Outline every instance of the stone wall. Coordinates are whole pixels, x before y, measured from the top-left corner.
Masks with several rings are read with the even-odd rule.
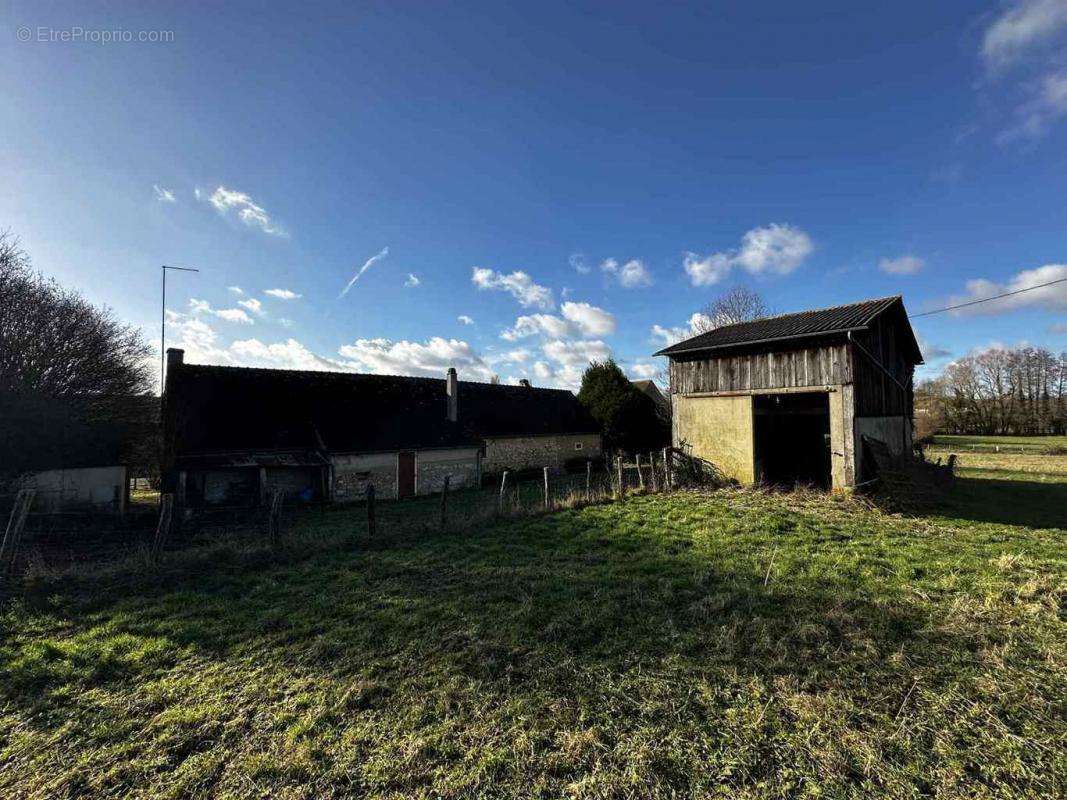
[[[365,500],[367,484],[373,483],[378,499],[397,499],[397,468],[398,454],[394,452],[365,455],[341,455],[331,457],[333,480],[333,499],[339,502]],[[416,494],[423,495],[440,491],[445,475],[450,476],[450,489],[456,489],[478,485],[480,478],[478,449],[474,448],[455,448],[457,449],[416,451]]]
[[[573,434],[487,439],[482,469],[485,474],[499,474],[505,470],[514,471],[547,467],[561,470],[569,459],[589,459],[596,460],[602,457],[601,438],[599,434]]]
[[[479,456],[477,448],[467,449],[420,451],[417,454],[416,494],[420,495],[431,494],[440,491],[446,476],[450,477],[450,490],[478,486],[480,481]]]
[[[365,500],[367,484],[374,484],[376,496],[383,499],[394,499],[397,495],[397,453],[382,453],[366,455],[339,455],[331,457],[333,482],[332,489],[332,498],[339,502]]]

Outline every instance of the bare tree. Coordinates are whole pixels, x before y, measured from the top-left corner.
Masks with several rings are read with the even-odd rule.
[[[724,326],[749,321],[767,316],[771,313],[760,293],[747,287],[739,286],[720,295],[707,304],[692,321],[692,327],[695,333],[702,333]]]
[[[0,393],[31,394],[56,398],[75,397],[113,397],[145,394],[151,386],[151,373],[147,360],[150,350],[139,329],[117,320],[110,309],[95,307],[76,292],[66,289],[32,269],[29,258],[10,234],[0,232]]]

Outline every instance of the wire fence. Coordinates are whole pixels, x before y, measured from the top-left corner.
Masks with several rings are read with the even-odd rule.
[[[342,504],[300,502],[276,492],[266,505],[180,509],[168,494],[155,503],[134,504],[123,517],[90,510],[61,513],[25,513],[16,552],[7,551],[9,578],[29,571],[53,572],[132,559],[148,564],[157,563],[173,552],[224,541],[235,546],[282,548],[299,538],[328,535],[381,543],[434,531],[460,530],[501,518],[521,517],[621,498],[634,491],[658,492],[710,479],[680,451],[665,451],[636,458],[589,462],[584,472],[566,473],[544,468],[538,477],[530,471],[503,474],[495,482],[478,488],[467,488],[407,499],[381,501],[369,490],[364,500]],[[19,509],[18,495],[0,495],[0,528],[10,533]]]

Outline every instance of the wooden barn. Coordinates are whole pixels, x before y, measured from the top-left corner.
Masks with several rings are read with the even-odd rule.
[[[833,489],[849,489],[873,475],[872,450],[883,445],[893,454],[909,454],[912,445],[913,373],[922,356],[900,295],[841,306],[778,316],[721,327],[680,342],[657,352],[669,358],[673,415],[672,436],[674,445],[716,465],[725,475],[744,483],[792,484],[807,483]]]

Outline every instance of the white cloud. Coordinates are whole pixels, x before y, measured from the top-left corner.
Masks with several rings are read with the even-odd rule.
[[[389,247],[384,247],[380,252],[366,260],[359,270],[357,270],[341,292],[338,298],[344,297],[361,276],[376,263],[387,256],[389,252]]]
[[[717,252],[704,256],[691,252],[685,254],[683,265],[694,286],[712,285],[725,278],[733,268],[740,267],[753,274],[788,274],[797,268],[814,251],[814,245],[809,235],[799,228],[785,224],[773,223],[765,227],[751,229],[743,235],[740,248],[735,251]]]
[[[339,362],[316,355],[295,339],[289,338],[286,342],[266,344],[255,338],[236,341],[230,345],[230,350],[235,358],[247,365],[258,366],[268,366],[277,368],[322,371],[344,371],[347,366]]]
[[[253,321],[243,309],[231,308],[229,309],[222,309],[214,312],[216,316],[226,321],[244,324],[253,324]]]
[[[600,266],[601,271],[616,278],[620,285],[626,288],[638,288],[652,285],[652,276],[643,262],[637,259],[630,260],[620,266],[618,260],[611,258],[603,260]]]
[[[1036,268],[1019,272],[1006,283],[999,283],[985,279],[970,280],[965,284],[966,294],[952,296],[946,305],[953,305],[992,297],[1009,292],[1014,292],[1058,280],[1063,282],[1030,290],[1019,294],[957,310],[951,313],[958,315],[973,314],[996,314],[1033,307],[1054,311],[1067,311],[1067,264],[1049,264]]]
[[[1014,115],[1016,122],[999,135],[998,140],[1002,144],[1021,139],[1037,139],[1045,135],[1050,129],[1055,121],[1067,115],[1067,71],[1046,74],[1037,85],[1030,99],[1017,108]]]
[[[1067,322],[1062,322],[1060,323],[1054,323],[1049,327],[1048,332],[1052,334],[1067,334]]]
[[[943,359],[952,355],[951,351],[941,346],[927,340],[920,334],[916,331],[916,339],[925,361],[928,367],[934,361]]]
[[[711,318],[707,315],[700,312],[692,314],[686,327],[674,327],[668,328],[658,325],[653,325],[651,329],[651,339],[660,341],[664,347],[694,336],[701,330],[708,329],[712,324]]]
[[[444,377],[447,368],[455,366],[462,380],[489,381],[494,373],[485,360],[476,353],[470,344],[462,340],[433,337],[425,342],[397,341],[382,338],[358,340],[352,344],[342,346],[338,352],[356,369],[377,374],[388,374]]]
[[[171,203],[176,203],[176,197],[172,191],[154,184],[153,188],[156,199],[160,202]]]
[[[551,289],[537,284],[533,280],[528,274],[522,271],[516,271],[506,275],[491,269],[474,267],[472,273],[472,281],[479,290],[499,290],[508,292],[524,307],[536,307],[546,310],[552,309],[555,304]]]
[[[565,320],[553,315],[545,314],[536,314],[518,317],[514,326],[501,332],[500,337],[507,341],[513,341],[535,335],[540,335],[557,338],[569,336],[571,332],[571,325]]]
[[[303,296],[288,289],[276,288],[265,290],[264,294],[286,301],[299,299]]]
[[[580,253],[574,253],[569,256],[568,261],[571,267],[581,274],[587,274],[591,271],[591,267],[586,263],[584,254]]]
[[[190,310],[192,314],[197,315],[205,314],[215,316],[229,322],[243,324],[253,324],[253,321],[244,310],[236,308],[222,309],[215,310],[208,301],[192,297],[189,301]]]
[[[485,360],[488,364],[493,365],[504,363],[522,363],[528,360],[532,354],[530,350],[523,348],[519,348],[500,353],[485,355]]]
[[[219,186],[210,197],[209,201],[221,214],[226,215],[232,210],[236,211],[238,219],[250,227],[255,227],[268,234],[279,236],[287,236],[286,232],[277,225],[263,207],[253,202],[249,195],[242,192]],[[198,200],[201,195],[197,189]]]
[[[234,285],[228,287],[228,291],[236,295],[241,296],[245,295],[243,289],[239,286]]]
[[[884,258],[880,260],[879,267],[882,271],[889,274],[904,275],[910,275],[919,272],[923,267],[925,263],[923,259],[913,255],[903,255],[896,258]]]
[[[419,278],[412,273],[408,273],[407,279],[405,280],[404,285],[405,287],[412,288],[419,286],[421,282]]]
[[[657,365],[643,362],[636,362],[628,366],[626,371],[631,380],[635,379],[639,380],[643,379],[646,380],[654,378],[660,369]]]
[[[467,315],[461,315],[456,318],[458,322],[464,325],[471,325],[475,324],[475,320],[471,317]]]
[[[601,308],[593,306],[587,303],[566,302],[561,305],[560,309],[564,318],[575,325],[582,335],[589,336],[604,336],[614,333],[616,329],[616,319],[612,314]],[[551,334],[558,336],[564,334]]]
[[[553,340],[543,344],[542,351],[547,357],[564,365],[579,365],[584,366],[593,361],[603,361],[611,356],[611,348],[601,340],[577,340],[573,341]]]
[[[1067,3],[1062,0],[1018,0],[993,21],[983,37],[982,54],[988,66],[995,69],[1003,67],[1021,57],[1028,49],[1048,41],[1059,31],[1067,27]]]
[[[257,316],[263,316],[265,313],[262,308],[262,302],[255,298],[246,298],[248,299],[238,301],[238,305],[239,305],[247,309]]]

